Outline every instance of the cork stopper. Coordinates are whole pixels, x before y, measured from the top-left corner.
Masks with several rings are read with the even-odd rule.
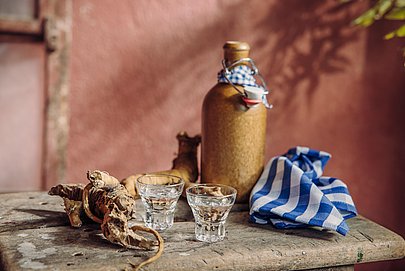
[[[224,51],[224,59],[225,59],[227,63],[231,63],[242,58],[246,58],[250,56],[249,55],[250,47],[248,43],[239,41],[227,41],[224,45],[223,47]]]

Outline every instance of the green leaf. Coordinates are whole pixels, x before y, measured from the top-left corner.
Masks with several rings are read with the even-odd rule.
[[[353,24],[358,25],[365,27],[367,27],[374,23],[374,18],[376,14],[376,11],[373,9],[369,9],[353,21]]]
[[[395,8],[390,11],[385,17],[386,19],[393,20],[405,20],[405,7],[401,8]]]
[[[384,39],[387,40],[391,39],[395,37],[405,37],[405,24],[402,25],[402,26],[393,31],[389,33],[384,36]]]
[[[377,15],[378,15],[379,18],[383,16],[391,7],[393,3],[392,0],[383,0],[379,2]]]
[[[405,24],[404,24],[396,30],[396,35],[399,37],[405,37]]]
[[[405,0],[396,0],[395,6],[398,7],[405,7]]]
[[[393,31],[389,33],[384,36],[384,39],[387,40],[391,39],[395,37],[395,31]]]

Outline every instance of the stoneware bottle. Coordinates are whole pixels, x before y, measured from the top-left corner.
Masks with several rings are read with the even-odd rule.
[[[262,102],[257,106],[249,108],[242,99],[242,95],[230,84],[226,83],[217,83],[206,95],[203,103],[202,112],[202,146],[201,169],[201,183],[216,183],[228,185],[237,188],[237,202],[247,202],[249,199],[250,192],[262,172],[264,163],[265,134],[266,130],[266,109]],[[250,47],[246,42],[228,42],[223,46],[225,63],[233,63],[238,60],[249,57],[249,53]],[[243,86],[236,86],[242,92],[243,94]]]

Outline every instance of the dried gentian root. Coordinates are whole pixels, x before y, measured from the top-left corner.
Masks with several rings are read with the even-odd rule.
[[[133,216],[133,211],[134,197],[137,195],[135,183],[137,178],[144,174],[133,175],[125,179],[120,183],[116,178],[103,171],[97,170],[87,172],[87,178],[90,182],[85,186],[78,184],[60,184],[51,188],[48,194],[61,196],[64,200],[65,210],[69,218],[70,224],[74,227],[82,227],[83,218],[87,217],[97,223],[101,224],[101,230],[106,239],[113,243],[118,244],[126,248],[141,248],[146,250],[150,250],[157,246],[159,247],[155,255],[138,265],[128,261],[135,270],[158,259],[162,255],[164,247],[164,241],[157,231],[146,227],[137,225],[129,228],[128,222]],[[184,132],[177,134],[179,145],[178,155],[173,162],[173,169],[159,172],[159,173],[173,175],[183,178],[186,187],[197,180],[198,176],[197,153],[197,148],[201,140],[200,136],[190,137]],[[150,233],[156,237],[157,242],[146,238],[136,233],[138,231]]]

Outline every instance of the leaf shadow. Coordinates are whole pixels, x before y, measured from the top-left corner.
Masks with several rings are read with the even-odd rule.
[[[347,3],[343,4],[338,2],[317,0],[313,1],[291,1],[277,1],[268,12],[268,16],[257,24],[257,29],[264,34],[255,42],[268,60],[263,70],[266,78],[270,78],[269,85],[273,88],[282,92],[283,98],[283,105],[290,106],[297,91],[304,91],[309,101],[317,90],[323,76],[344,72],[355,60],[349,58],[346,53],[346,47],[357,40],[359,36],[356,28],[351,27],[351,22],[356,14],[356,3]]]

